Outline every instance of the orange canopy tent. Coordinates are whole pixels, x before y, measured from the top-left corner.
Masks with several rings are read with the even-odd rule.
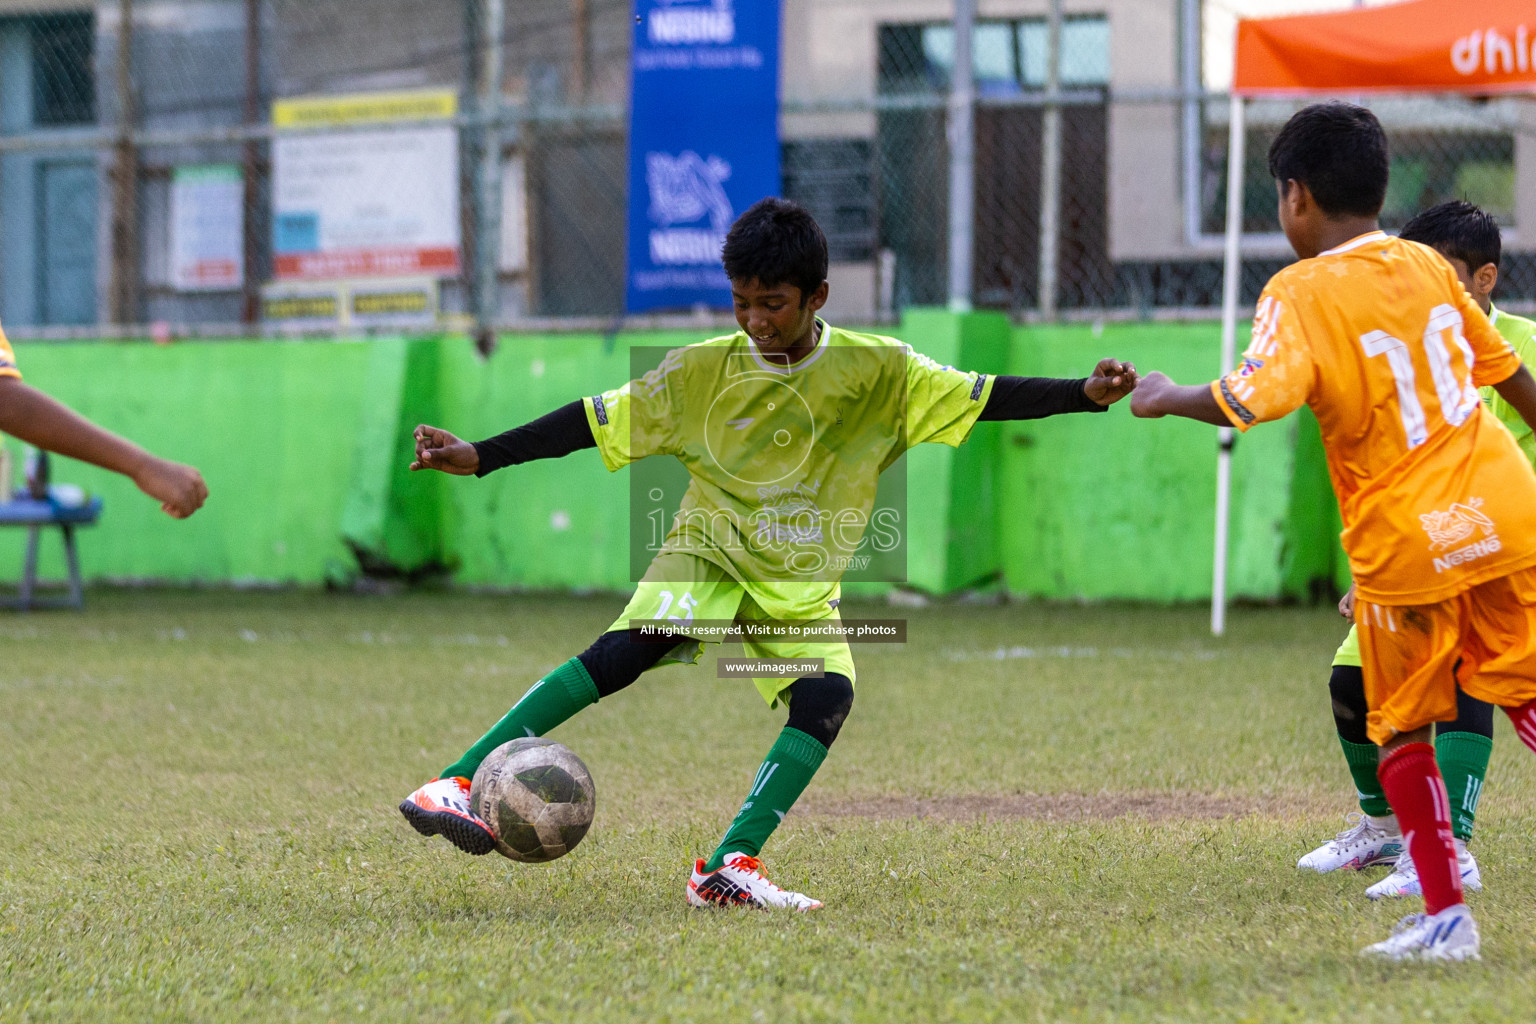
[[[1453,93],[1479,95],[1536,91],[1536,3],[1531,0],[1408,0],[1400,3],[1334,13],[1239,21],[1231,98],[1221,368],[1224,376],[1234,365],[1237,305],[1239,297],[1244,151],[1244,98],[1262,96],[1304,96],[1334,93]],[[1216,539],[1211,631],[1219,636],[1225,629],[1227,557],[1232,427],[1219,430]]]
[[[1448,92],[1486,94],[1536,89],[1536,5],[1527,0],[1415,0],[1408,2],[1320,15],[1300,16],[1239,22],[1233,91],[1246,96],[1349,92]]]

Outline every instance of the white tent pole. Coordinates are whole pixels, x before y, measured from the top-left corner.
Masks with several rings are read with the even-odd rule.
[[[1223,378],[1232,370],[1235,362],[1237,309],[1240,298],[1241,270],[1240,248],[1242,229],[1245,149],[1244,106],[1243,98],[1235,93],[1230,97],[1227,200],[1221,354],[1220,372]],[[1234,442],[1234,429],[1229,426],[1218,427],[1218,446],[1215,536],[1211,625],[1213,635],[1224,635],[1227,604],[1227,571],[1232,449]]]

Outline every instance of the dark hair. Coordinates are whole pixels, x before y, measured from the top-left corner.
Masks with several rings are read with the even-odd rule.
[[[1472,203],[1461,200],[1453,200],[1433,207],[1412,218],[1402,229],[1401,238],[1434,247],[1444,255],[1463,261],[1472,272],[1487,264],[1498,266],[1501,258],[1501,237],[1500,230],[1493,216]]]
[[[1268,170],[1281,183],[1294,179],[1306,186],[1322,211],[1329,216],[1355,215],[1377,217],[1384,203],[1389,173],[1388,147],[1385,133],[1375,115],[1365,107],[1336,101],[1310,105],[1290,117],[1268,150]]]
[[[787,283],[800,288],[802,306],[828,276],[828,245],[822,230],[809,212],[795,202],[775,197],[759,200],[737,219],[727,234],[723,247],[722,258],[727,276],[733,281],[745,282],[755,280],[765,288]]]

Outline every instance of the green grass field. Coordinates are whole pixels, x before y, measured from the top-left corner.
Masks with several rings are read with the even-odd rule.
[[[1416,906],[1369,904],[1361,875],[1301,876],[1294,859],[1340,827],[1352,794],[1327,714],[1326,667],[1342,626],[1327,610],[1238,610],[1227,640],[1209,638],[1203,609],[948,606],[910,611],[907,647],[859,647],[859,698],[845,731],[810,791],[765,852],[772,878],[826,900],[826,910],[807,916],[687,910],[682,896],[689,859],[710,851],[782,722],[744,682],[715,680],[713,668],[662,670],[556,732],[588,762],[599,785],[597,824],[577,852],[545,867],[468,857],[408,829],[394,806],[492,723],[541,672],[581,649],[619,610],[616,598],[109,592],[93,593],[87,613],[0,617],[0,1020],[588,1021],[1529,1020],[1536,1011],[1536,766],[1502,719],[1475,845],[1489,890],[1470,896],[1484,933],[1482,964],[1370,965],[1355,954]]]

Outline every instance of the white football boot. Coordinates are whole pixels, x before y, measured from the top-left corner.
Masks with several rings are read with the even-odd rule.
[[[1367,888],[1366,895],[1373,900],[1392,897],[1422,896],[1422,888],[1417,869],[1408,852],[1405,848],[1397,860],[1392,872],[1381,880]],[[1454,842],[1464,890],[1479,891],[1483,888],[1478,865],[1464,842],[1458,838]]]
[[[1351,827],[1337,834],[1335,838],[1300,858],[1296,867],[1321,873],[1345,869],[1358,870],[1377,865],[1394,863],[1406,850],[1395,814],[1377,819],[1357,811],[1345,815]]]
[[[469,803],[470,780],[463,778],[438,778],[417,789],[398,806],[401,813],[416,830],[425,836],[442,835],[454,845],[465,852],[478,856],[486,854],[495,848],[496,839],[488,824],[471,810]]]
[[[799,893],[785,890],[772,883],[762,873],[760,860],[739,852],[725,856],[725,864],[715,871],[706,873],[704,859],[697,860],[687,887],[687,898],[690,906],[747,906],[761,909],[778,908],[806,911],[822,908],[822,902]]]
[[[1478,927],[1464,903],[1443,910],[1437,915],[1418,914],[1405,917],[1397,924],[1390,938],[1362,949],[1360,955],[1395,960],[1458,961],[1480,959],[1480,939]]]

